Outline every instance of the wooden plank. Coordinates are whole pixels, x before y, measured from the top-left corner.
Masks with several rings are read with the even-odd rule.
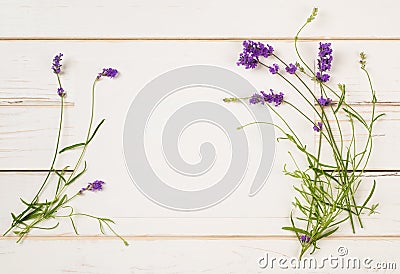
[[[347,263],[341,264],[335,269],[326,263],[324,268],[298,269],[282,269],[278,267],[277,260],[271,270],[271,260],[266,269],[259,268],[258,263],[262,257],[291,259],[299,253],[298,244],[292,240],[229,240],[207,241],[186,240],[148,241],[131,241],[129,247],[124,247],[119,241],[95,241],[91,240],[69,241],[58,240],[54,241],[42,240],[32,241],[28,240],[21,245],[16,244],[12,241],[0,241],[0,261],[3,271],[17,273],[82,273],[227,273],[262,273],[268,271],[275,273],[348,273]],[[322,242],[320,250],[308,258],[314,258],[321,267],[323,258],[339,258],[339,262],[343,259],[357,258],[361,261],[360,269],[349,270],[356,273],[366,273],[372,271],[387,273],[398,273],[399,262],[397,254],[400,247],[400,239],[384,240],[333,240]],[[373,269],[379,263],[391,263],[391,269]],[[338,247],[346,248],[349,255],[339,256]],[[362,263],[367,258],[372,260],[366,266],[370,265],[372,269],[366,269]],[[39,263],[33,254],[39,255],[47,260]],[[24,263],[19,263],[23,257]],[[374,248],[365,248],[370,246]]]
[[[2,170],[45,170],[49,168],[50,162],[54,149],[57,131],[59,110],[57,107],[0,107],[0,121],[4,128],[0,134],[2,140],[1,144],[0,165]],[[398,128],[400,116],[396,106],[382,104],[377,107],[378,113],[387,113],[377,124],[374,133],[374,144],[375,148],[368,168],[376,170],[398,170],[400,167],[398,162],[392,159],[400,152],[397,143],[399,132]],[[107,146],[107,141],[112,140],[113,145],[108,148],[103,147],[104,155],[113,155],[114,159],[118,159],[117,164],[123,166],[124,160],[123,155],[113,152],[116,148],[121,152],[124,115],[122,108],[118,114],[116,110],[109,117],[106,113],[102,117],[107,118],[106,124],[97,138],[103,141],[94,141],[88,155],[93,162],[102,162],[90,153],[90,151],[95,151],[103,146]],[[66,109],[67,115],[67,121],[63,132],[62,147],[82,140],[85,131],[87,126],[84,120],[79,120],[78,109],[72,107]],[[294,113],[283,107],[279,109],[288,116],[291,121],[299,121],[306,133],[310,126]],[[62,168],[76,158],[77,152],[71,152],[59,158],[61,159],[57,163],[57,168]],[[285,152],[289,149],[293,151],[292,147],[284,142],[279,142],[277,146],[282,154],[278,156],[287,162],[291,159]],[[357,107],[368,118],[370,109],[368,105]],[[366,132],[360,131],[358,141],[360,145],[364,143],[366,136]],[[311,146],[313,136],[310,132],[302,137]],[[344,133],[344,140],[350,140],[349,130]],[[103,102],[102,108],[107,108],[106,102]],[[105,101],[108,96],[99,100]],[[252,137],[257,137],[256,131]],[[254,143],[254,147],[261,146]],[[339,138],[337,133],[335,138]]]
[[[291,204],[294,194],[292,186],[299,183],[281,174],[281,165],[273,170],[265,187],[254,197],[248,197],[249,188],[251,181],[247,178],[231,196],[216,206],[201,211],[185,212],[170,210],[159,206],[148,200],[132,183],[123,168],[116,170],[107,170],[91,165],[87,175],[72,188],[71,194],[78,190],[88,181],[98,178],[106,181],[105,190],[101,193],[88,193],[72,202],[76,210],[100,216],[112,217],[117,223],[116,229],[123,235],[130,237],[143,236],[162,237],[166,236],[205,237],[224,237],[251,236],[273,238],[279,237],[286,239],[293,237],[292,233],[282,230],[281,227],[291,224],[288,217],[292,208]],[[378,214],[363,217],[365,229],[357,229],[357,234],[352,234],[349,224],[343,225],[335,235],[340,238],[353,237],[400,237],[400,231],[398,225],[399,219],[398,214],[392,214],[399,210],[399,204],[396,196],[400,189],[398,173],[380,173],[374,172],[367,173],[357,197],[358,201],[363,201],[367,196],[374,179],[378,182],[371,203],[379,203]],[[4,173],[0,174],[0,181],[4,188],[8,186],[7,191],[0,192],[0,198],[4,205],[0,209],[0,218],[3,220],[0,225],[0,231],[4,231],[11,220],[10,211],[17,212],[23,209],[18,197],[28,200],[33,197],[43,178],[43,173]],[[74,233],[69,222],[65,219],[55,231],[33,231],[32,235],[39,236],[64,237],[73,237]],[[81,236],[100,236],[97,222],[84,218],[77,218],[76,222]],[[53,190],[50,186],[44,197]],[[48,226],[55,223],[49,221]],[[120,202],[115,202],[117,197]]]
[[[38,3],[31,0],[18,1],[2,0],[0,4],[2,8],[0,12],[0,29],[1,37],[8,39],[31,38],[101,38],[152,38],[156,37],[193,38],[213,37],[219,38],[258,37],[283,38],[292,37],[310,14],[312,7],[320,7],[320,16],[313,26],[305,31],[304,35],[308,37],[373,38],[400,38],[399,30],[393,27],[398,25],[397,6],[397,1],[393,0],[371,1],[360,0],[352,1],[337,0],[335,6],[325,1],[306,1],[288,0],[276,2],[257,0],[250,5],[245,5],[241,2],[223,1],[187,1],[171,0],[162,2],[141,0],[112,2],[103,0],[81,1],[52,1],[48,0]],[[368,16],[374,10],[374,17]],[[70,20],[72,15],[75,20]]]
[[[37,105],[57,101],[56,89],[56,80],[50,69],[52,57],[61,50],[65,55],[64,72],[62,78],[69,93],[69,100],[72,102],[88,92],[93,78],[102,66],[116,66],[122,73],[112,86],[115,94],[134,94],[153,78],[174,68],[197,64],[206,64],[224,67],[244,76],[259,89],[280,89],[284,91],[291,91],[289,86],[277,76],[266,74],[264,69],[246,70],[242,67],[237,67],[236,62],[242,49],[241,41],[17,41],[0,41],[0,57],[7,66],[0,76],[0,106],[10,106],[26,104]],[[379,101],[387,103],[399,102],[400,82],[396,77],[399,68],[396,62],[388,62],[400,58],[399,48],[400,41],[333,41],[334,57],[331,82],[332,87],[336,87],[337,82],[346,84],[349,102],[366,102],[370,100],[369,86],[364,74],[359,67],[359,54],[362,50],[367,53],[368,61],[367,67],[370,71]],[[298,61],[294,51],[294,45],[292,41],[272,41],[276,54],[289,63]],[[317,41],[300,42],[300,52],[311,67],[317,57],[318,45]],[[278,63],[276,59],[270,58],[265,61],[267,64]],[[8,50],[10,47],[14,48],[11,55]],[[94,47],[99,51],[93,51]]]
[[[55,142],[58,114],[58,97],[56,93],[56,80],[49,68],[53,54],[63,50],[65,54],[65,72],[61,75],[68,94],[67,103],[65,128],[62,145],[82,141],[87,124],[91,81],[102,66],[114,66],[121,70],[121,76],[113,81],[103,81],[98,85],[96,119],[107,118],[102,134],[102,149],[106,149],[105,155],[113,155],[122,162],[121,154],[112,151],[116,148],[121,149],[123,124],[130,103],[141,89],[150,81],[159,75],[174,68],[194,64],[210,64],[226,68],[238,73],[247,79],[258,89],[267,90],[271,88],[284,91],[288,100],[296,103],[298,95],[277,77],[265,73],[265,70],[248,71],[234,65],[242,45],[237,42],[192,42],[188,41],[150,42],[100,42],[30,41],[8,42],[2,41],[0,45],[0,59],[9,66],[0,76],[0,118],[3,129],[0,134],[1,138],[0,170],[47,170]],[[359,70],[357,60],[357,53],[361,48],[369,53],[373,79],[376,84],[378,98],[381,104],[377,110],[389,113],[378,125],[376,133],[376,148],[369,169],[399,169],[398,163],[386,155],[397,155],[399,147],[394,144],[398,137],[396,127],[399,119],[397,110],[399,101],[397,80],[387,81],[387,70],[395,75],[398,68],[394,61],[387,64],[385,60],[390,60],[400,54],[398,50],[398,42],[342,42],[335,42],[336,56],[334,74],[332,84],[339,81],[347,84],[349,92],[348,101],[363,104],[369,100],[365,78]],[[283,54],[287,60],[295,60],[292,42],[278,42],[274,44],[278,54]],[[306,42],[301,45],[307,59],[313,61],[317,46],[315,42]],[[74,154],[67,154],[64,162],[59,162],[57,166],[61,168],[73,158]],[[288,112],[289,117],[297,122],[299,116],[282,107],[280,111]],[[312,132],[303,137],[312,146]],[[212,100],[220,102],[224,95],[216,95]],[[298,125],[307,132],[311,126],[305,124]],[[13,55],[7,52],[8,47],[13,47]],[[224,105],[231,110],[236,109],[231,105]],[[281,151],[285,153],[287,147],[283,147]],[[191,95],[194,101],[197,96]],[[386,65],[386,70],[380,69]],[[310,110],[304,110],[311,115]],[[111,140],[114,146],[109,146]]]

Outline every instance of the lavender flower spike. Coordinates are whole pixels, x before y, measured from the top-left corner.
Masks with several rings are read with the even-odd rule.
[[[325,98],[322,96],[317,100],[320,105],[323,106],[327,106],[331,104],[332,103],[332,99],[328,98]]]
[[[118,70],[111,68],[103,68],[102,72],[98,73],[98,74],[96,78],[98,81],[101,77],[105,76],[106,77],[113,78],[117,76],[118,72]]]
[[[273,47],[269,45],[264,45],[263,43],[259,42],[255,42],[251,40],[247,40],[243,41],[243,50],[241,54],[240,52],[239,60],[237,61],[237,65],[240,66],[240,65],[245,66],[246,69],[253,69],[257,66],[259,61],[259,57],[261,57],[268,58],[273,52]]]
[[[297,72],[297,67],[293,64],[291,63],[285,68],[288,73],[291,74],[295,74],[296,70]]]
[[[268,103],[275,103],[275,105],[276,107],[280,105],[283,101],[284,94],[281,91],[279,94],[275,94],[273,90],[271,89],[270,88],[270,92],[271,93],[267,94],[263,91],[260,91],[260,92],[263,96],[264,97],[264,101]]]
[[[79,194],[81,194],[85,191],[89,190],[90,191],[101,191],[103,189],[102,186],[102,185],[106,183],[105,182],[98,180],[93,181],[95,182],[89,183],[88,183],[87,187],[83,188],[79,191]]]
[[[271,74],[275,74],[278,73],[279,69],[279,68],[278,64],[273,64],[270,68],[269,66],[269,70]]]
[[[55,74],[59,74],[61,71],[61,66],[62,66],[60,62],[61,62],[63,54],[61,53],[60,53],[54,57],[53,60],[52,67],[51,67],[52,69]]]
[[[327,73],[323,73],[330,70],[331,68],[331,64],[333,59],[332,52],[331,43],[324,43],[320,42],[319,45],[319,52],[318,57],[319,55],[318,64],[318,70],[319,70],[316,74],[316,79],[320,81],[321,82],[325,82],[329,81],[330,77]]]
[[[263,96],[257,93],[256,93],[250,97],[249,102],[251,104],[256,104],[260,103],[263,104],[265,103],[264,98]]]

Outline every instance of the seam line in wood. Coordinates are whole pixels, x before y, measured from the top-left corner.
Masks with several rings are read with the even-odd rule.
[[[121,235],[127,240],[147,241],[148,240],[292,240],[296,239],[296,236],[267,235],[263,236],[253,235],[198,235],[200,236],[192,235],[140,235],[136,236],[128,235]],[[119,240],[119,238],[115,236],[94,235],[82,236],[31,236],[33,235],[24,237],[24,240]],[[400,240],[400,235],[369,235],[347,236],[337,236],[331,236],[325,239],[328,240],[380,240],[384,239],[389,240],[391,239],[396,240]],[[0,240],[18,240],[19,236],[1,236]]]
[[[42,173],[47,172],[50,170],[42,169],[3,169],[5,170],[0,169],[0,173]],[[367,169],[363,171],[366,173],[395,173],[400,172],[400,169],[373,169],[369,170]],[[66,172],[72,172],[72,170],[71,170],[67,169],[69,170],[64,170]],[[355,172],[359,172],[362,170],[355,170]],[[58,170],[57,170],[59,172],[63,170]],[[332,171],[330,170],[325,170],[328,171]],[[398,174],[394,174],[392,175],[396,175]],[[352,172],[352,169],[351,171],[348,172]]]
[[[240,41],[249,39],[254,40],[284,41],[294,41],[294,37],[65,37],[59,36],[61,37],[0,37],[0,41]],[[299,41],[316,41],[325,40],[348,41],[400,41],[400,37],[304,37],[299,39]]]

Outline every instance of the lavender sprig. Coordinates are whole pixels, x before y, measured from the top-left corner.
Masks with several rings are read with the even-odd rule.
[[[74,217],[79,216],[85,216],[94,219],[98,221],[101,233],[105,234],[104,226],[106,227],[116,236],[122,240],[125,245],[128,245],[127,241],[114,231],[111,225],[115,222],[109,218],[99,217],[84,213],[75,213],[74,208],[70,205],[70,201],[81,195],[86,191],[99,191],[103,190],[104,181],[96,180],[87,184],[87,186],[82,188],[69,198],[66,192],[74,183],[78,182],[81,177],[87,170],[87,165],[86,160],[82,170],[78,171],[88,146],[104,122],[104,118],[93,131],[92,127],[94,119],[95,95],[95,84],[103,77],[115,78],[119,72],[112,68],[104,68],[96,77],[92,85],[91,108],[91,115],[86,137],[84,142],[71,145],[60,150],[59,147],[63,123],[65,92],[60,80],[62,52],[54,57],[52,67],[52,71],[56,74],[59,86],[56,93],[61,97],[60,120],[55,151],[51,166],[39,190],[30,203],[20,199],[27,208],[17,215],[11,213],[13,220],[11,226],[4,234],[5,235],[12,231],[19,237],[17,242],[21,242],[24,237],[29,234],[32,229],[55,229],[59,224],[58,220],[53,226],[47,227],[39,226],[43,221],[50,220],[55,220],[65,218],[69,219],[76,234],[78,234],[77,228],[74,222]],[[55,169],[54,165],[58,155],[65,152],[74,149],[81,149],[81,153],[70,174],[66,177],[66,172],[69,166],[60,171]],[[49,200],[41,201],[40,200],[43,189],[49,185],[49,179],[51,174],[56,174],[58,179],[55,185],[55,193],[53,198]],[[64,211],[69,208],[69,214],[61,216],[60,211]]]

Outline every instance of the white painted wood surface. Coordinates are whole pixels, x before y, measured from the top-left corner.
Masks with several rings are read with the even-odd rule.
[[[290,160],[286,153],[290,146],[283,143],[278,144],[276,161],[266,186],[253,198],[248,193],[256,166],[251,164],[243,182],[237,190],[221,204],[203,211],[191,212],[178,212],[159,207],[144,197],[133,185],[125,168],[122,151],[122,134],[124,119],[130,103],[144,85],[160,74],[177,67],[196,64],[211,64],[229,69],[245,77],[258,89],[275,88],[289,90],[281,81],[261,71],[247,71],[234,65],[243,39],[248,38],[269,39],[279,53],[289,60],[295,58],[291,39],[314,5],[320,7],[320,16],[305,32],[301,46],[307,59],[314,60],[318,40],[332,39],[335,55],[332,83],[345,82],[349,90],[348,100],[364,111],[368,110],[368,86],[357,66],[358,52],[365,51],[368,55],[368,62],[379,100],[378,111],[388,113],[377,126],[374,151],[360,196],[365,195],[374,178],[378,183],[373,202],[380,202],[380,214],[366,217],[365,227],[353,235],[348,226],[343,226],[334,237],[321,243],[317,257],[336,255],[338,246],[346,246],[352,256],[370,257],[380,261],[396,261],[399,269],[400,234],[398,197],[400,164],[398,160],[399,148],[400,95],[399,82],[400,37],[397,1],[312,1],[300,0],[239,2],[234,1],[27,1],[0,0],[0,185],[0,231],[4,230],[10,221],[9,212],[21,209],[18,197],[31,198],[48,168],[56,135],[59,101],[56,92],[56,80],[49,69],[52,56],[60,51],[65,54],[63,82],[68,94],[63,145],[82,140],[88,116],[89,91],[92,79],[103,66],[114,66],[122,72],[119,78],[112,81],[103,81],[98,85],[96,119],[107,118],[104,126],[87,153],[89,169],[82,182],[102,177],[107,183],[105,192],[89,193],[75,203],[77,209],[114,218],[118,224],[116,228],[132,244],[126,248],[112,236],[99,236],[97,225],[86,219],[77,220],[81,235],[75,237],[69,223],[62,223],[57,231],[35,231],[19,246],[13,237],[0,237],[0,273],[199,273],[254,273],[262,271],[256,262],[266,251],[291,257],[297,255],[298,247],[292,235],[281,230],[282,226],[287,225],[293,197],[292,180],[282,174],[282,165]],[[70,153],[57,164],[58,168],[73,160],[76,154]],[[311,270],[310,273],[339,273],[347,270]],[[303,136],[310,147],[315,142],[311,133]],[[299,130],[307,130],[304,124],[298,123]],[[377,273],[396,273],[392,271],[376,270]],[[295,100],[295,95],[288,93],[288,97]],[[291,273],[308,273],[300,270]],[[209,98],[216,101],[223,97]],[[299,118],[287,113],[294,120]]]

